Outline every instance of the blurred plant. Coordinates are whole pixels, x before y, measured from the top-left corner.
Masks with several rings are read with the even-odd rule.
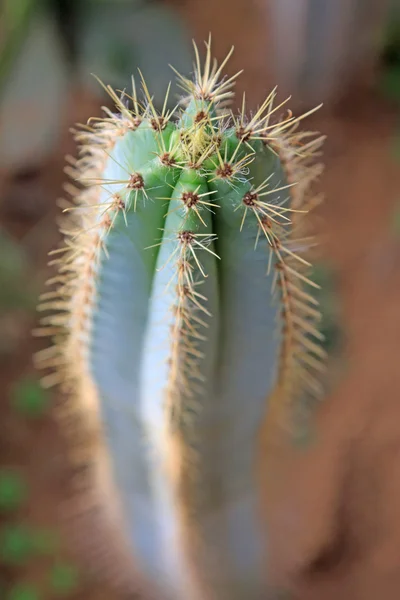
[[[382,61],[383,65],[380,87],[381,91],[387,99],[395,103],[400,107],[400,9],[397,3],[393,3],[392,12],[388,21],[384,38],[382,45]],[[395,159],[400,160],[400,132],[396,132],[392,142],[392,155]]]
[[[0,310],[5,311],[19,309],[30,311],[34,309],[37,296],[37,292],[34,283],[27,284],[29,277],[29,261],[23,248],[20,243],[7,233],[4,229],[0,228],[0,252],[1,256],[0,265]]]
[[[0,39],[0,91],[4,85],[6,77],[9,73],[14,61],[15,57],[18,53],[22,44],[33,13],[37,4],[35,0],[4,0],[2,6],[2,11],[1,15],[2,21],[2,35]]]
[[[0,591],[2,600],[27,600],[31,598],[39,600],[54,600],[62,597],[66,598],[77,589],[79,582],[78,570],[74,564],[62,559],[58,535],[55,530],[31,525],[22,516],[30,499],[30,488],[22,470],[10,466],[0,468],[0,517],[3,521],[0,525],[0,562],[3,568],[7,568],[12,578],[16,583],[6,586],[0,582]],[[21,576],[36,560],[43,560],[47,566],[47,580],[43,586],[40,582],[31,584],[28,577],[21,582]]]
[[[4,513],[19,508],[26,498],[27,492],[26,484],[23,478],[20,474],[9,469],[0,469],[0,513]]]
[[[50,574],[50,586],[55,596],[59,597],[68,595],[76,590],[78,583],[78,573],[77,568],[68,563],[62,562],[57,562],[52,568]]]
[[[44,12],[54,15],[58,23],[62,41],[65,47],[69,52],[71,60],[76,59],[74,37],[80,3],[74,0],[3,0],[1,9],[2,27],[2,36],[0,40],[0,92],[5,84],[7,78],[11,73],[16,60],[23,46],[28,33],[34,22],[37,15]]]
[[[387,98],[396,102],[400,103],[400,19],[398,23],[395,22],[391,24],[392,34],[389,29],[388,35],[388,39],[384,47],[383,58],[384,67],[381,82],[381,89]],[[398,32],[395,37],[394,32]]]
[[[0,228],[0,250],[1,254],[0,267],[0,358],[10,357],[20,346],[26,336],[26,330],[29,326],[29,315],[33,315],[37,299],[37,282],[32,275],[30,262],[22,245],[4,230]]]
[[[44,391],[37,380],[30,378],[24,378],[17,381],[14,385],[11,397],[11,404],[15,411],[21,416],[32,418],[42,417],[47,411],[49,400],[48,395],[45,390]]]
[[[11,171],[39,165],[41,161],[47,158],[60,130],[62,115],[67,96],[69,71],[66,58],[65,45],[61,40],[53,7],[54,3],[50,0],[6,0],[2,16],[4,35],[3,49],[0,53],[0,162],[2,169]]]
[[[399,65],[400,61],[400,8],[397,0],[392,2],[392,5],[385,30],[383,44],[383,56],[385,63]]]
[[[29,594],[44,600],[62,597],[67,597],[77,589],[79,582],[79,577],[77,567],[71,563],[59,559],[60,550],[57,537],[54,532],[18,523],[7,523],[0,528],[0,558],[3,565],[13,569],[17,573],[19,569],[27,567],[30,562],[42,557],[49,563],[47,581],[45,586],[26,583],[18,583],[10,588],[5,598],[20,598],[29,597]]]
[[[274,0],[270,1],[260,0],[259,4],[263,7],[267,15],[270,34],[266,38],[272,58],[271,67],[276,83],[284,94],[295,94],[298,102],[308,106],[318,102],[324,102],[328,107],[340,101],[350,87],[371,73],[379,57],[379,48],[376,42],[383,30],[388,12],[389,0],[336,0],[332,2],[322,2],[318,0]]]
[[[42,596],[34,586],[19,583],[12,587],[12,588],[6,596],[6,600],[42,600]]]
[[[392,216],[390,220],[390,225],[391,231],[396,238],[400,238],[400,201],[396,202]]]
[[[80,3],[76,29],[77,43],[77,66],[78,74],[84,86],[91,86],[91,92],[98,94],[99,89],[95,80],[88,78],[88,73],[95,73],[118,88],[123,88],[130,79],[132,64],[136,64],[146,75],[146,79],[151,85],[155,98],[162,95],[169,81],[169,74],[166,65],[169,61],[186,73],[191,66],[188,60],[189,40],[176,10],[165,3],[152,0],[119,1],[109,0],[85,0]],[[174,92],[172,88],[169,101],[174,103]],[[157,39],[157,44],[153,45],[151,39]]]
[[[321,319],[319,328],[323,336],[322,346],[330,357],[334,355],[343,357],[344,347],[344,333],[340,325],[341,319],[335,270],[326,262],[319,262],[314,265],[313,272],[313,279],[319,286],[315,293],[317,299],[321,310]]]

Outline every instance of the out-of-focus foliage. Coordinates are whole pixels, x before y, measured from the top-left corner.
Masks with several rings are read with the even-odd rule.
[[[43,416],[48,408],[49,403],[49,399],[48,395],[37,380],[32,378],[24,378],[15,383],[12,393],[11,402],[14,410],[21,416],[28,418],[37,418]]]
[[[36,290],[31,288],[27,283],[29,279],[29,262],[22,246],[15,240],[4,230],[0,228],[0,309],[3,311],[19,309],[34,310],[37,300]]]
[[[0,514],[19,508],[25,500],[27,495],[27,488],[26,483],[20,474],[10,469],[2,469],[0,472]]]
[[[385,37],[383,42],[382,57],[383,66],[380,84],[380,88],[385,97],[390,101],[396,103],[400,107],[400,7],[397,3],[393,3],[392,14],[388,20]],[[400,130],[396,132],[393,139],[391,153],[394,158],[400,161]]]

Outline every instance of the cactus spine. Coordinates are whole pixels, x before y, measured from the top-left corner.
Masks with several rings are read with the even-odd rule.
[[[258,439],[272,410],[287,410],[305,394],[321,392],[318,377],[325,357],[319,345],[318,314],[305,254],[313,243],[307,232],[307,215],[316,203],[309,188],[322,169],[313,163],[323,139],[309,132],[298,133],[299,120],[290,113],[279,119],[282,105],[274,107],[275,89],[251,118],[245,116],[245,99],[238,117],[227,109],[236,77],[223,78],[223,66],[212,61],[209,41],[203,67],[197,49],[194,80],[177,75],[185,94],[178,108],[168,112],[168,92],[161,112],[157,111],[141,74],[143,98],[138,97],[134,80],[132,97],[106,88],[119,109],[79,130],[80,156],[68,170],[85,188],[68,187],[72,200],[62,227],[66,239],[56,259],[60,273],[50,281],[53,290],[44,295],[42,310],[51,310],[38,333],[52,336],[54,343],[38,356],[43,366],[54,370],[44,379],[45,385],[62,384],[68,400],[61,411],[64,429],[70,432],[72,458],[85,473],[87,503],[97,508],[107,529],[108,564],[127,585],[151,590],[158,599],[233,599],[265,597],[266,530],[261,525],[259,466],[262,462]]]

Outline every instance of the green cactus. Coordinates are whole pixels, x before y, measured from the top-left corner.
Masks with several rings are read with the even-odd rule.
[[[290,111],[279,117],[284,105],[274,106],[275,89],[252,117],[245,117],[245,99],[238,117],[228,110],[236,77],[225,78],[222,73],[230,54],[220,66],[212,60],[209,41],[203,67],[197,49],[194,80],[177,75],[185,94],[176,109],[168,110],[168,92],[162,109],[157,111],[141,74],[143,98],[138,97],[134,80],[132,96],[107,88],[119,111],[91,121],[77,133],[81,156],[70,164],[68,173],[85,187],[68,186],[73,200],[64,206],[67,216],[62,228],[65,240],[55,260],[59,269],[40,309],[50,311],[37,335],[50,335],[55,343],[38,355],[41,365],[52,370],[44,379],[44,385],[61,384],[67,400],[59,415],[70,435],[71,459],[85,471],[87,496],[101,515],[95,531],[102,532],[108,555],[103,564],[127,586],[169,600],[263,598],[268,585],[265,573],[269,548],[262,507],[263,441],[272,422],[287,423],[293,406],[323,391],[318,375],[324,366],[324,352],[319,344],[317,301],[313,297],[308,256],[314,243],[310,235],[308,214],[318,202],[310,190],[322,167],[313,163],[323,140],[312,132],[298,132],[299,120]]]

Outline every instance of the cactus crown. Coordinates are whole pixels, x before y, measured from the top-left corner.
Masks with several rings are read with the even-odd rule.
[[[39,334],[52,336],[54,344],[39,354],[43,366],[54,369],[44,380],[45,385],[64,384],[70,399],[65,413],[77,415],[86,462],[99,452],[97,441],[90,445],[87,432],[107,431],[113,476],[125,506],[122,512],[141,518],[133,495],[148,484],[140,478],[126,482],[145,452],[135,439],[144,437],[157,455],[146,461],[147,470],[159,473],[148,496],[156,514],[158,496],[171,508],[164,522],[179,521],[180,532],[195,514],[197,526],[210,506],[224,506],[228,499],[255,485],[246,479],[252,463],[256,432],[265,416],[268,398],[279,408],[289,406],[306,393],[320,394],[318,374],[323,367],[324,353],[318,343],[318,308],[312,294],[308,253],[314,242],[307,228],[307,215],[319,201],[311,192],[312,183],[322,170],[314,161],[323,140],[312,132],[298,132],[299,119],[289,112],[282,117],[283,103],[274,107],[275,89],[255,113],[247,118],[244,98],[239,116],[228,109],[237,75],[226,79],[222,73],[229,56],[219,65],[212,59],[209,41],[203,67],[197,49],[194,80],[177,75],[185,95],[174,110],[168,110],[168,91],[161,112],[156,109],[141,73],[142,99],[132,79],[132,96],[106,88],[118,110],[116,114],[105,108],[105,118],[90,121],[75,134],[80,145],[79,159],[70,159],[68,173],[84,187],[67,186],[73,202],[63,206],[68,215],[61,227],[66,241],[56,252],[59,274],[49,282],[55,288],[44,295],[42,310],[52,310]],[[212,490],[216,476],[226,478],[225,492],[217,498]],[[139,533],[132,533],[134,549],[141,558],[145,554]],[[169,581],[175,568],[166,566],[160,557],[157,569]],[[173,489],[170,505],[158,488]],[[157,547],[147,565],[163,545],[157,536]],[[277,300],[270,304],[269,289]],[[237,564],[232,572],[242,573]],[[76,445],[77,424],[73,427]],[[119,422],[118,411],[125,415]]]

